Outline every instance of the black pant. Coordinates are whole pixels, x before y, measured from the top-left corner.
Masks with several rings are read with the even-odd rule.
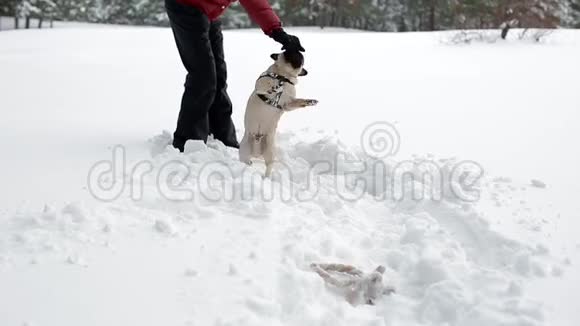
[[[166,0],[165,4],[179,53],[184,66],[188,72],[185,83],[185,89],[182,99],[180,112],[174,137],[173,145],[182,151],[186,141],[192,139],[207,141],[207,137],[210,133],[226,145],[232,147],[239,147],[235,131],[235,127],[231,118],[232,112],[232,104],[227,93],[227,71],[223,47],[223,39],[220,21],[210,22],[207,16],[194,7],[180,4],[173,0]]]

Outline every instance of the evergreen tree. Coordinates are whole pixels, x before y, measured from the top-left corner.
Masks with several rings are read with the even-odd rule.
[[[12,15],[14,11],[13,8],[14,1],[10,0],[0,0],[0,16],[7,16]]]
[[[40,16],[41,10],[37,7],[38,1],[36,0],[21,0],[17,5],[16,12],[18,17],[23,17],[25,20],[25,27],[26,29],[30,28],[31,18]]]
[[[566,25],[570,27],[579,28],[580,28],[580,0],[569,0],[567,4],[568,14],[567,13]]]
[[[56,13],[56,4],[51,0],[34,0],[33,3],[36,9],[31,16],[38,19],[38,28],[42,28],[43,24],[46,19],[50,20],[52,27],[52,21]]]

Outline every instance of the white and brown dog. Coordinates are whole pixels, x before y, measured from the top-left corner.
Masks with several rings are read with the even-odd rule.
[[[286,52],[278,54],[272,54],[271,58],[276,61],[256,80],[255,89],[248,101],[244,119],[245,131],[243,138],[240,144],[239,157],[243,163],[252,164],[251,158],[264,158],[266,165],[266,178],[271,176],[275,153],[275,136],[279,120],[284,112],[292,111],[299,108],[316,105],[318,101],[310,99],[302,99],[296,98],[296,85],[298,81],[298,77],[307,75],[307,71],[303,68],[304,58],[300,52]]]

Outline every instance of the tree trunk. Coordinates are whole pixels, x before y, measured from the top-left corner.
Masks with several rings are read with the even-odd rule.
[[[25,29],[29,29],[30,27],[30,18],[31,20],[30,16],[26,16],[25,21]]]
[[[505,24],[507,25],[502,29],[501,34],[501,38],[505,40],[509,32],[510,28],[509,24]]]
[[[330,19],[329,26],[336,26],[336,8],[329,8],[330,12],[331,11],[330,15]]]
[[[19,18],[20,17],[16,16],[14,18],[14,27],[15,29],[19,29]]]
[[[51,16],[50,21],[50,28],[53,28],[53,19]]]
[[[436,26],[436,17],[435,13],[436,11],[435,4],[435,0],[431,0],[430,2],[430,6],[429,11],[430,9],[429,16],[429,29],[432,31],[434,31]]]
[[[42,15],[39,19],[38,24],[38,28],[41,29],[42,27],[43,22],[43,18]]]

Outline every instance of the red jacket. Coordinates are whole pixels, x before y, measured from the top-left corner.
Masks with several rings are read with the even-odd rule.
[[[250,17],[255,23],[259,25],[266,34],[270,35],[273,30],[281,27],[281,22],[277,15],[274,12],[267,0],[238,0],[248,13]],[[228,7],[230,5],[237,0],[178,0],[178,2],[196,7],[206,14],[211,21],[218,19]]]

